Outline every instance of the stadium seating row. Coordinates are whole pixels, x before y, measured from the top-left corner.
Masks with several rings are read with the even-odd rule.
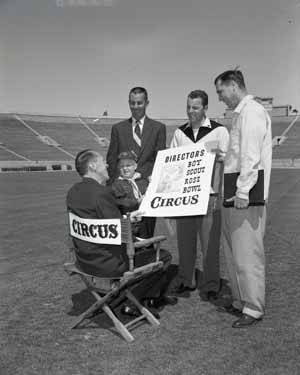
[[[36,119],[32,116],[23,121],[23,116],[18,116],[8,115],[0,117],[0,161],[28,160],[33,161],[60,160],[72,160],[79,151],[85,148],[97,149],[104,154],[106,154],[112,123],[112,119],[101,119],[101,121],[94,122],[90,119],[79,119],[75,117],[65,121],[61,119],[54,121],[45,120],[40,116]],[[288,137],[278,146],[274,146],[273,159],[291,159],[300,158],[300,151],[299,147],[300,141],[300,121],[299,119],[285,136]],[[272,127],[273,137],[278,137],[285,131],[294,118],[273,118]],[[179,119],[177,120],[172,120],[167,128],[167,143],[169,143],[175,129],[179,125],[185,120]],[[40,136],[46,136],[43,141]],[[53,139],[53,145],[48,141]],[[226,119],[221,119],[220,122],[226,121]]]

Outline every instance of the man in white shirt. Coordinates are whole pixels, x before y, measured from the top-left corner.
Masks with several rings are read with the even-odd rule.
[[[219,254],[221,223],[220,206],[220,197],[223,168],[223,162],[218,160],[215,164],[213,173],[210,198],[206,215],[180,217],[176,219],[177,229],[177,239],[179,255],[179,267],[178,274],[172,284],[173,289],[172,291],[179,295],[184,292],[191,291],[195,289],[193,282],[197,252],[197,236],[199,233],[201,245],[201,249],[203,256],[203,273],[202,284],[200,287],[200,296],[205,300],[213,300],[217,299],[220,286],[219,263]],[[170,147],[175,147],[193,145],[198,142],[205,143],[206,147],[210,149],[217,147],[225,154],[228,148],[229,136],[227,129],[223,126],[211,120],[205,115],[208,107],[208,96],[203,90],[195,90],[190,93],[187,98],[187,113],[189,121],[176,130],[172,139]]]
[[[234,328],[247,327],[256,323],[261,320],[264,313],[265,301],[265,258],[263,240],[265,230],[266,212],[266,205],[249,206],[249,192],[257,182],[259,169],[264,171],[264,200],[267,201],[268,197],[272,157],[271,120],[266,110],[247,93],[243,75],[240,70],[230,70],[219,75],[215,80],[216,91],[219,97],[233,112],[232,127],[230,133],[230,145],[224,161],[224,173],[239,173],[236,184],[236,191],[234,196],[227,201],[233,201],[233,207],[223,207],[222,211],[224,242],[224,249],[234,303],[222,310],[239,316],[238,320],[232,324]]]

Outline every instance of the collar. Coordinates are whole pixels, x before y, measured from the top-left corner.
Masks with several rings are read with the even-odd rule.
[[[146,116],[145,116],[139,120],[140,122],[140,126],[143,127]],[[132,126],[135,127],[137,119],[136,121],[136,119],[132,117]]]
[[[103,186],[105,186],[100,183],[100,182],[93,178],[88,176],[83,176],[82,179],[82,181],[87,182],[89,182],[97,184]]]
[[[204,121],[199,128],[205,127],[210,128],[212,128],[212,126],[209,118],[207,116]],[[189,127],[193,128],[192,127],[190,123],[189,121],[186,125],[185,129]]]
[[[253,95],[246,95],[239,103],[236,108],[235,108],[233,112],[236,113],[240,114],[242,110],[247,103],[251,100],[253,100]]]
[[[121,176],[119,176],[118,179],[126,181],[134,181],[134,179],[132,178],[125,178]]]

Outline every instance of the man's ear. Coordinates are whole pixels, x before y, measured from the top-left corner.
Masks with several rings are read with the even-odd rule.
[[[93,173],[96,169],[96,163],[93,161],[91,161],[88,166],[88,170],[89,168]]]
[[[238,88],[238,85],[235,81],[231,81],[231,84],[233,88],[233,90],[235,93]]]

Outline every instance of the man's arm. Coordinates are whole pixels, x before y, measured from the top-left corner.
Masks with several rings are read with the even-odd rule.
[[[106,158],[108,166],[108,173],[111,181],[112,180],[113,180],[116,175],[117,167],[117,159],[119,152],[119,141],[118,132],[115,126],[113,126],[111,130],[111,135],[110,142]]]
[[[122,212],[126,212],[136,210],[138,209],[139,204],[138,200],[134,197],[134,195],[133,191],[129,192],[126,191],[125,187],[123,187],[119,180],[116,180],[111,186],[113,194],[116,200],[116,202],[118,206],[122,211]]]
[[[263,110],[259,111],[249,110],[243,115],[240,132],[240,153],[241,167],[240,174],[237,180],[237,186],[236,197],[245,200],[249,200],[249,192],[256,183],[257,182],[259,165],[261,157],[261,152],[263,141],[266,131],[266,118]]]
[[[160,127],[157,133],[156,137],[156,141],[154,146],[152,155],[151,160],[148,160],[143,163],[143,165],[138,167],[136,171],[136,172],[140,173],[140,176],[135,178],[143,178],[147,179],[152,173],[153,168],[157,154],[158,151],[163,150],[166,148],[166,127],[164,124],[160,124]]]
[[[218,144],[219,150],[217,161],[223,161],[227,152],[229,147],[229,143],[230,139],[228,131],[225,127],[220,127],[220,135]]]
[[[108,187],[104,187],[102,192],[98,194],[96,204],[97,204],[96,208],[97,216],[100,218],[119,218],[122,216],[115,199],[110,188]]]
[[[166,128],[165,124],[161,124],[158,134],[156,146],[156,155],[158,151],[166,149]]]

